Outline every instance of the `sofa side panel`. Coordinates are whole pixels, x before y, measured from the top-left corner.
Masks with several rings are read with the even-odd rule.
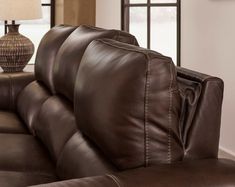
[[[221,79],[207,75],[182,68],[178,68],[178,79],[179,87],[181,91],[182,102],[181,125],[182,138],[184,143],[185,155],[185,159],[217,158],[218,154],[219,139],[220,135],[221,114],[223,95],[223,89],[224,87],[223,82]]]
[[[14,111],[16,108],[16,104],[18,96],[20,93],[24,88],[27,85],[34,80],[34,75],[33,73],[23,72],[21,73],[8,73],[0,74],[0,109],[3,110],[10,110]]]

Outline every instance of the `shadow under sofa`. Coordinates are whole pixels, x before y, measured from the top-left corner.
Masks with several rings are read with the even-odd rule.
[[[118,30],[109,30],[83,25],[75,27],[61,25],[53,28],[45,35],[40,44],[37,54],[35,68],[35,74],[25,72],[9,74],[1,73],[0,78],[0,183],[0,187],[20,187],[33,185],[46,186],[142,186],[235,186],[235,162],[228,160],[217,159],[220,127],[221,110],[223,95],[223,81],[217,78],[175,66],[170,59],[156,52],[140,48],[134,36]]]

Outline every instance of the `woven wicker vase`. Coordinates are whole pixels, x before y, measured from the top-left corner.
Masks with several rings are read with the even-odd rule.
[[[24,68],[31,58],[34,52],[34,46],[32,42],[26,37],[20,34],[19,33],[19,25],[15,24],[11,25],[7,25],[9,32],[4,36],[0,38],[0,65],[2,68],[4,72],[21,72]]]

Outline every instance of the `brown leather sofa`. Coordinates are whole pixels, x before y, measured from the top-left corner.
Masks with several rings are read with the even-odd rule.
[[[175,186],[235,186],[235,162],[218,158],[218,150],[221,110],[223,94],[223,82],[217,78],[174,66],[171,59],[156,52],[144,49],[139,47],[135,37],[125,32],[114,30],[107,30],[86,26],[75,27],[65,26],[57,26],[48,32],[42,40],[37,53],[35,69],[35,75],[30,73],[0,74],[0,187],[21,187],[35,185],[42,187],[116,187]]]

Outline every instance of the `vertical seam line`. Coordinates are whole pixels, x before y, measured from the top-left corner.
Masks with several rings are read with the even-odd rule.
[[[145,107],[144,118],[145,118],[144,123],[145,140],[145,166],[147,167],[149,164],[149,140],[148,123],[148,114],[149,102],[149,98],[150,82],[150,77],[151,63],[151,59],[150,59],[148,54],[146,55],[147,57],[147,61],[148,59],[147,66],[147,71],[146,80],[145,97],[145,105],[144,109]]]
[[[172,68],[172,64],[169,64],[170,68],[170,78],[169,93],[169,104],[168,119],[169,128],[168,131],[168,163],[171,163],[172,159],[172,152],[171,154],[172,148],[172,144],[171,146],[172,142],[171,138],[172,128],[172,87],[173,81]]]

